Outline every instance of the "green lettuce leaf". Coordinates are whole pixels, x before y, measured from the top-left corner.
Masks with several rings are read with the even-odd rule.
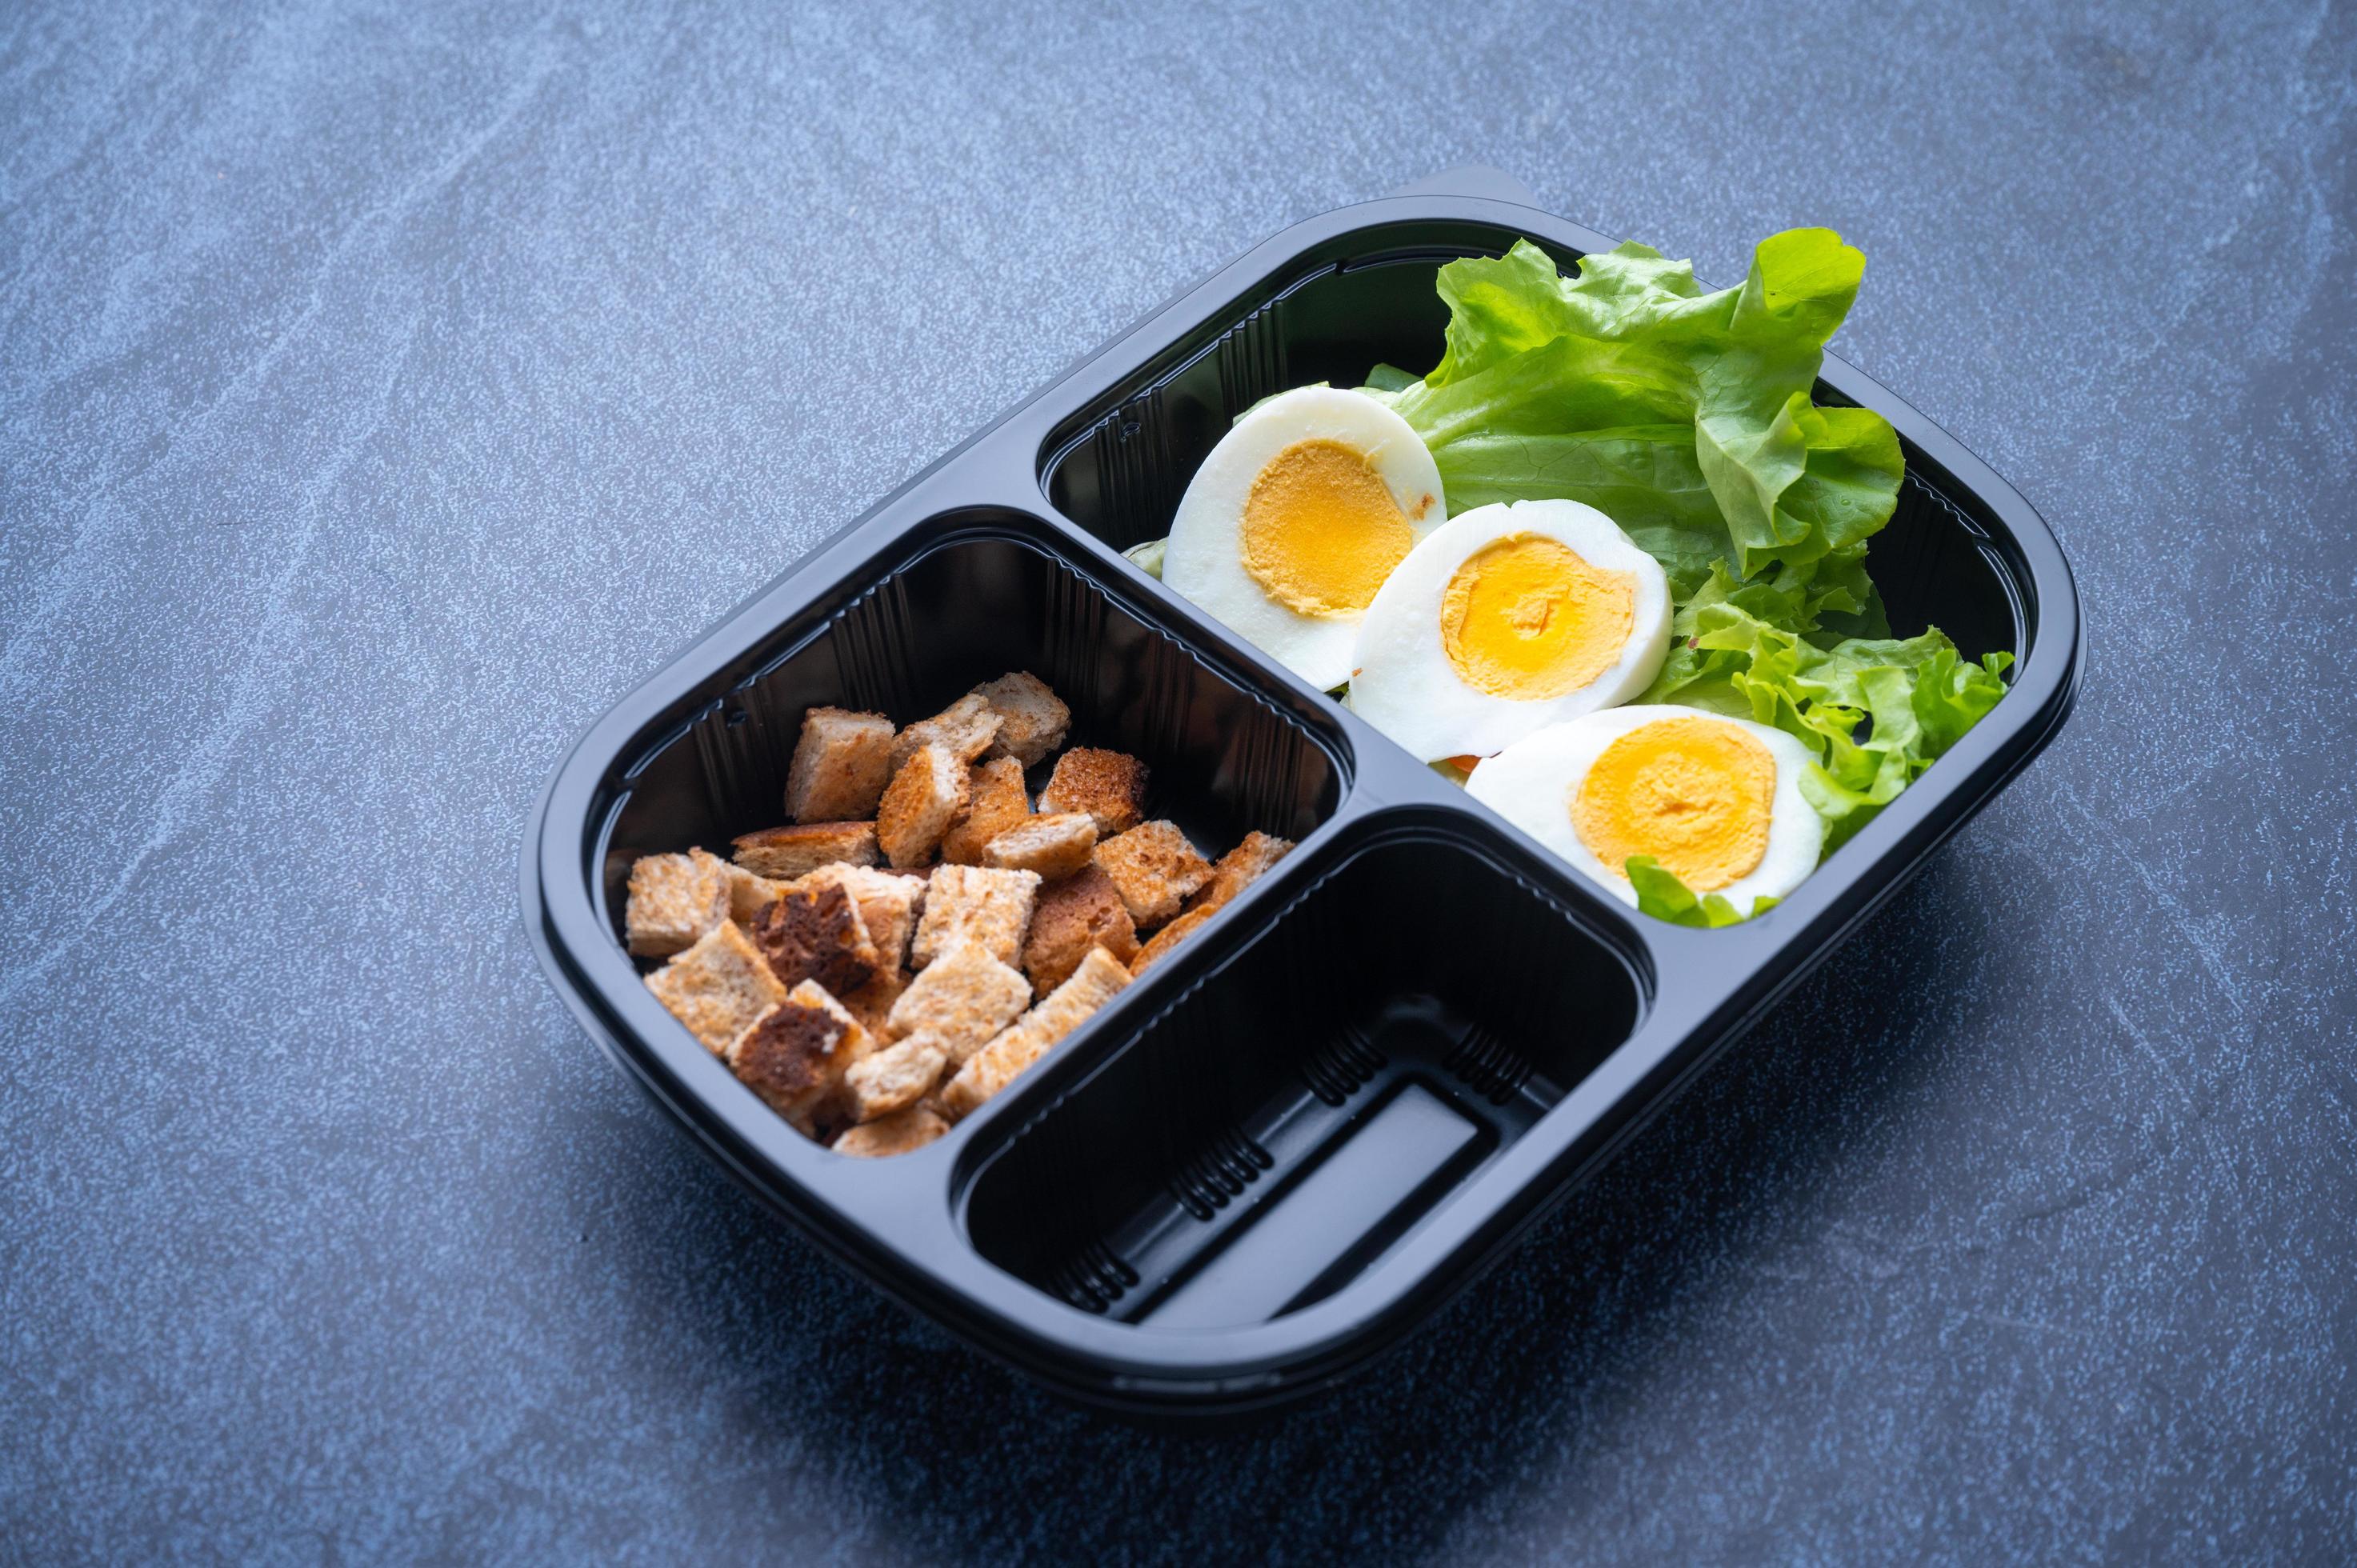
[[[1124,556],[1147,575],[1158,580],[1162,575],[1163,564],[1168,541],[1168,536],[1140,542],[1123,551]]]
[[[1378,365],[1361,389],[1396,409],[1431,448],[1454,513],[1500,501],[1567,497],[1601,509],[1663,565],[1676,607],[1670,657],[1640,703],[1672,703],[1774,725],[1805,742],[1815,758],[1803,789],[1826,825],[1826,854],[1851,837],[2003,698],[2007,653],[1969,661],[1938,629],[1896,639],[1866,564],[1868,540],[1890,520],[1905,469],[1897,435],[1879,414],[1811,402],[1824,348],[1856,298],[1865,260],[1831,231],[1810,229],[1777,233],[1759,245],[1741,287],[1705,293],[1687,264],[1635,243],[1585,258],[1569,279],[1537,245],[1519,242],[1503,257],[1463,259],[1439,268],[1437,288],[1451,312],[1441,361],[1425,377]],[[1700,897],[1648,858],[1633,857],[1627,867],[1642,912],[1681,925],[1718,928],[1739,918],[1723,896]]]
[[[1821,646],[1798,629],[1800,592],[1771,581],[1738,582],[1721,563],[1702,589],[1673,618],[1673,649],[1659,677],[1637,701],[1677,703],[1769,723],[1807,743],[1816,757],[1803,790],[1826,823],[1825,854],[1837,848],[1957,742],[2006,693],[2002,676],[2013,657],[2002,651],[1969,661],[1937,628],[1910,639],[1846,638]]]
[[[1904,464],[1889,424],[1865,409],[1813,407],[1809,398],[1826,342],[1855,299],[1864,257],[1828,230],[1793,230],[1762,242],[1742,287],[1704,294],[1685,263],[1634,243],[1584,259],[1575,278],[1563,278],[1544,251],[1521,241],[1504,257],[1463,259],[1439,268],[1439,291],[1452,310],[1442,362],[1419,382],[1383,366],[1364,389],[1394,405],[1431,447],[1454,512],[1497,501],[1561,497],[1603,509],[1665,566],[1676,598],[1691,597],[1722,558],[1745,580],[1772,571],[1802,594],[1804,630],[1824,620],[1847,633],[1875,629],[1878,609],[1862,569],[1866,541],[1890,518]]]
[[[1631,855],[1624,865],[1637,894],[1639,911],[1674,924],[1697,928],[1715,929],[1733,925],[1749,917],[1738,913],[1730,900],[1717,892],[1698,897],[1677,875],[1661,867],[1652,855]],[[1778,900],[1768,897],[1756,899],[1750,915],[1755,917],[1774,907]]]

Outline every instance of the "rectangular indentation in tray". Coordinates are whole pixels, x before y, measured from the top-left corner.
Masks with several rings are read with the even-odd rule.
[[[1171,1289],[1130,1318],[1164,1328],[1214,1327],[1270,1318],[1322,1295],[1358,1273],[1484,1153],[1491,1140],[1484,1126],[1417,1082],[1405,1081],[1370,1114],[1345,1127],[1286,1193],[1286,1201],[1265,1206]]]

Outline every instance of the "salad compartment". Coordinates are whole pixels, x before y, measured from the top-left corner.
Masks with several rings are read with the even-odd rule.
[[[1514,852],[1465,822],[1420,811],[1376,817],[1314,875],[1214,956],[1207,947],[1190,983],[1080,1083],[1036,1108],[990,1152],[965,1191],[965,1230],[984,1258],[1079,1309],[1147,1330],[1229,1328],[1269,1321],[1333,1295],[1474,1181],[1633,1031],[1640,993],[1631,961],[1521,873]],[[1445,923],[1416,918],[1433,908],[1451,911]]]
[[[1500,256],[1520,237],[1535,240],[1567,271],[1586,250],[1525,228],[1469,222],[1411,221],[1365,226],[1306,251],[1253,291],[1179,338],[1053,429],[1041,447],[1040,480],[1049,503],[1077,526],[1117,551],[1166,536],[1192,474],[1238,415],[1274,392],[1317,381],[1357,387],[1379,363],[1421,374],[1441,359],[1448,314],[1432,282],[1436,267],[1466,255]],[[1996,543],[1986,506],[1900,428],[1908,472],[1895,515],[1870,545],[1868,563],[1899,637],[1938,625],[1969,659],[1995,651],[2026,653],[2034,607],[2026,564]],[[1829,359],[1814,399],[1824,406],[1867,402],[1845,386],[1847,368]]]
[[[1118,553],[1165,533],[1189,477],[1236,413],[1268,393],[1318,380],[1356,386],[1379,361],[1421,372],[1439,357],[1447,312],[1432,284],[1437,264],[1534,239],[1565,265],[1609,241],[1500,196],[1496,176],[1441,183],[1298,224],[1168,304],[799,561],[594,723],[554,771],[530,822],[522,866],[524,922],[557,993],[588,1033],[737,1181],[859,1275],[1060,1393],[1131,1415],[1182,1421],[1286,1405],[1363,1367],[1475,1279],[1873,911],[2050,738],[2071,709],[2083,657],[2070,571],[2036,511],[1960,445],[1852,367],[1826,359],[1815,398],[1871,407],[1892,422],[1909,467],[1896,514],[1868,554],[1896,633],[1938,625],[1969,655],[2011,651],[2007,697],[1776,908],[1734,928],[1695,930],[1639,917]],[[1135,753],[1153,768],[1146,809],[1214,852],[1259,829],[1299,846],[999,1094],[927,1146],[888,1160],[845,1159],[778,1118],[661,1006],[620,940],[630,863],[774,825],[802,711],[822,703],[918,718],[1013,669],[1044,679],[1072,709],[1071,742]]]

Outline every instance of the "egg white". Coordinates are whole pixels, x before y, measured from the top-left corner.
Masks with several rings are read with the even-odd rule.
[[[1783,898],[1816,867],[1823,850],[1824,822],[1802,792],[1801,781],[1813,756],[1800,739],[1763,724],[1672,704],[1644,704],[1604,710],[1536,731],[1479,765],[1467,783],[1467,791],[1623,902],[1633,907],[1638,902],[1633,884],[1607,866],[1581,840],[1573,823],[1571,804],[1592,766],[1610,744],[1634,730],[1663,720],[1704,717],[1738,726],[1761,742],[1775,762],[1775,781],[1770,799],[1768,842],[1760,862],[1748,874],[1717,892],[1747,917],[1760,897]]]
[[[1361,454],[1384,484],[1417,541],[1438,527],[1447,515],[1441,479],[1432,456],[1410,425],[1389,407],[1356,391],[1305,386],[1266,400],[1238,421],[1199,467],[1178,509],[1162,564],[1162,582],[1314,685],[1328,691],[1348,679],[1360,616],[1329,618],[1303,615],[1272,598],[1243,565],[1242,531],[1245,503],[1259,475],[1271,460],[1297,443],[1326,440]]]
[[[1657,676],[1667,652],[1672,604],[1663,569],[1605,513],[1569,499],[1534,499],[1481,506],[1457,516],[1422,540],[1386,580],[1361,624],[1353,656],[1349,704],[1382,732],[1426,762],[1460,755],[1491,756],[1540,727],[1623,703],[1641,692]],[[1617,660],[1586,686],[1546,700],[1523,701],[1497,696],[1468,683],[1449,660],[1442,639],[1442,610],[1450,582],[1466,561],[1491,543],[1517,533],[1556,540],[1599,570],[1626,573],[1635,580],[1631,630]]]

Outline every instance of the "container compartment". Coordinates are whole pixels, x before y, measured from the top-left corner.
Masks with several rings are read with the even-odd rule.
[[[1476,825],[1417,811],[1359,842],[1152,1020],[1122,1051],[1032,1117],[990,1155],[967,1188],[964,1222],[976,1250],[998,1266],[1081,1309],[1152,1329],[1224,1329],[1268,1321],[1327,1297],[1362,1273],[1535,1122],[1634,1029],[1640,993],[1631,964],[1515,870],[1512,854]]]
[[[1254,829],[1302,839],[1335,811],[1344,779],[1340,734],[1286,712],[1213,667],[1053,548],[1046,526],[1016,514],[975,513],[922,524],[888,561],[749,652],[723,678],[721,697],[685,704],[641,732],[658,736],[630,763],[610,818],[601,864],[606,924],[619,935],[630,865],[640,855],[700,844],[724,854],[731,837],[781,822],[783,783],[804,710],[819,703],[883,712],[902,725],[932,715],[980,682],[1025,669],[1046,680],[1073,710],[1068,743],[1135,753],[1150,765],[1148,815],[1171,818],[1208,854],[1220,854]],[[1034,770],[1031,788],[1042,786],[1052,761]]]
[[[1293,269],[1163,352],[1052,434],[1044,449],[1041,476],[1049,502],[1082,528],[1118,549],[1164,536],[1196,468],[1240,413],[1271,393],[1319,381],[1355,387],[1378,362],[1421,372],[1438,361],[1448,314],[1433,284],[1437,266],[1462,255],[1501,255],[1523,232],[1482,224],[1417,222],[1368,229],[1311,252]],[[1971,493],[1902,436],[1910,473],[1891,523],[1872,542],[1869,563],[1898,636],[1939,625],[1969,658],[1997,650],[2026,653],[2035,609],[2018,585],[2029,573],[1990,543],[1993,520]],[[1820,404],[1852,404],[1855,400],[1823,380],[1813,394]],[[1569,267],[1580,252],[1548,243],[1559,266]]]

